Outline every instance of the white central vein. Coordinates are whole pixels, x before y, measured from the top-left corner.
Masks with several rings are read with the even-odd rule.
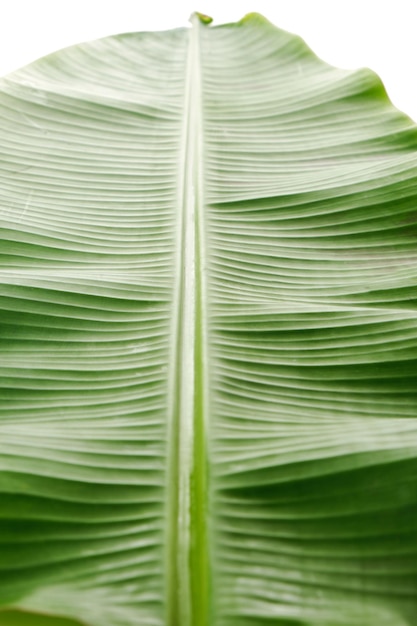
[[[172,407],[170,444],[171,448],[170,480],[171,496],[170,514],[169,585],[169,626],[193,626],[202,619],[193,599],[196,576],[206,581],[204,547],[200,545],[204,540],[204,532],[200,531],[204,517],[203,504],[204,496],[203,492],[204,478],[195,476],[204,471],[204,458],[198,458],[204,443],[201,433],[204,428],[204,364],[203,355],[205,342],[202,298],[203,290],[202,261],[202,218],[199,214],[202,204],[202,135],[200,45],[200,22],[197,16],[193,16],[188,50],[183,129],[179,165],[178,208],[179,212],[176,298],[173,325],[173,361],[174,371],[171,392]]]

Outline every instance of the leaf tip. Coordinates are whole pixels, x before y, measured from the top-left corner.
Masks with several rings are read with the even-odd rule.
[[[206,25],[210,24],[213,20],[213,18],[205,14],[199,12],[195,12],[191,14],[190,19],[189,21],[193,24],[197,22],[197,21],[201,23]]]

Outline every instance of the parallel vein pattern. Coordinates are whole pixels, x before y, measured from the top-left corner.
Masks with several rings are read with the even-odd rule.
[[[389,106],[380,83],[370,71],[344,72],[320,63],[298,38],[278,30],[256,15],[238,25],[206,31],[204,60],[205,90],[211,265],[210,279],[214,401],[212,455],[214,480],[213,507],[215,522],[214,598],[219,626],[256,626],[269,624],[371,626],[416,624],[417,599],[417,252],[415,228],[417,145],[416,126]]]
[[[73,617],[96,626],[159,625],[165,623],[165,541],[168,389],[167,385],[174,274],[177,174],[184,93],[185,30],[165,34],[124,35],[65,50],[40,61],[3,81],[1,96],[1,269],[0,274],[1,340],[0,479],[1,603]]]
[[[237,24],[164,33],[122,35],[60,51],[2,81],[0,95],[0,545],[0,605],[72,618],[94,626],[417,626],[417,132],[415,124],[392,108],[378,79],[370,71],[342,72],[319,61],[301,41],[253,14]]]

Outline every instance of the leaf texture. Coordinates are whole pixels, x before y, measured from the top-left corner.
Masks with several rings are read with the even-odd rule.
[[[1,392],[0,419],[0,602],[5,607],[60,616],[98,626],[417,626],[417,230],[417,131],[413,122],[392,107],[378,78],[368,70],[353,72],[332,68],[316,58],[303,41],[253,13],[238,23],[213,28],[194,18],[193,29],[116,36],[59,51],[4,79],[1,84],[0,291]]]

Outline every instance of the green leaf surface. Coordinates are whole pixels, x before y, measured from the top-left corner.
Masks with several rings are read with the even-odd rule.
[[[0,86],[0,601],[0,626],[70,626],[72,620],[91,626],[417,626],[417,127],[392,107],[378,78],[369,70],[337,70],[318,59],[298,37],[278,29],[255,13],[237,23],[213,27],[207,17],[196,13],[189,28],[157,33],[129,33],[75,46],[50,55],[3,79]]]

